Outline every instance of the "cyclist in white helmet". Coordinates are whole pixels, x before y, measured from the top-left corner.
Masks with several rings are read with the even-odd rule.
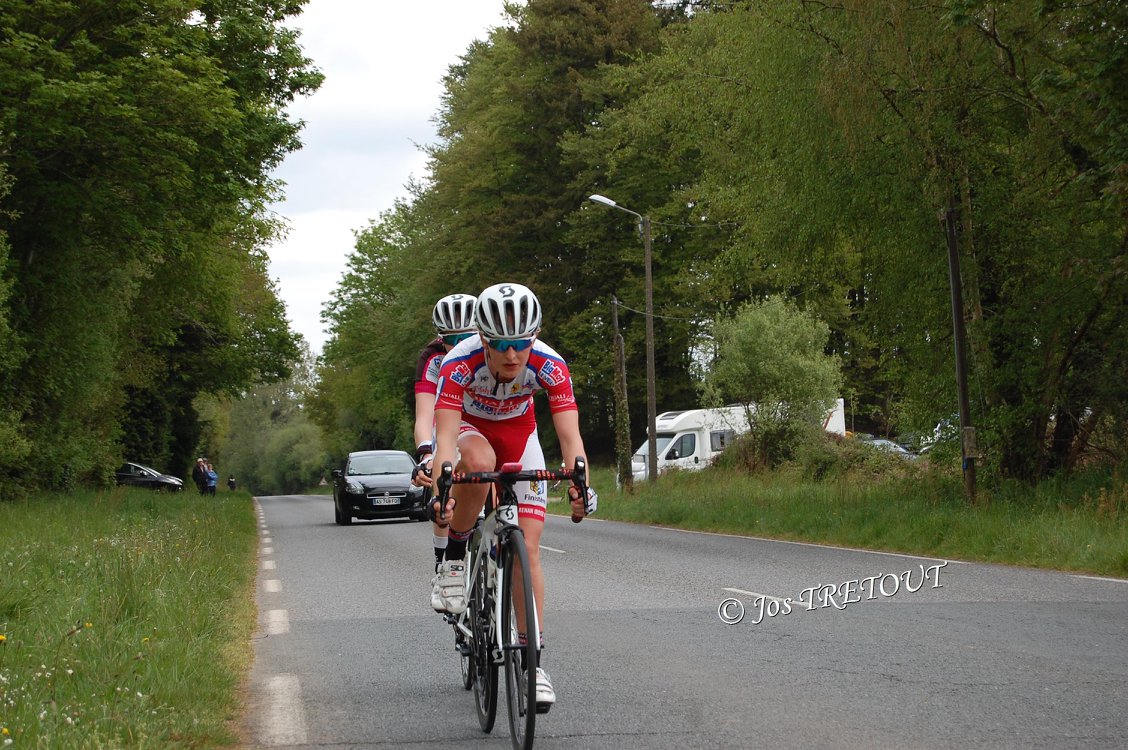
[[[545,390],[564,462],[571,467],[577,457],[586,458],[568,366],[555,350],[537,339],[541,324],[541,305],[533,292],[521,284],[505,283],[489,287],[478,296],[474,315],[479,335],[461,342],[445,356],[440,373],[435,413],[434,467],[459,458],[460,472],[495,471],[508,462],[520,462],[525,469],[546,468],[538,438],[532,398],[537,390]],[[480,484],[461,485],[457,502],[447,506],[451,513],[448,548],[431,597],[439,599],[449,612],[466,611],[466,544],[485,501],[488,487]],[[519,523],[525,535],[539,624],[544,627],[544,584],[539,545],[545,521],[547,493],[546,482],[523,482],[515,485],[519,502]],[[538,709],[547,710],[555,701],[555,694],[547,673],[539,667],[535,678]],[[596,511],[597,497],[593,490],[582,502],[575,487],[570,489],[573,515],[580,517]],[[543,649],[543,634],[518,634],[524,638],[537,637]]]
[[[476,296],[469,294],[452,294],[443,297],[434,305],[432,318],[437,336],[422,349],[417,362],[414,381],[416,461],[421,465],[426,465],[433,451],[434,410],[439,372],[443,358],[457,343],[475,335],[474,316]],[[434,570],[437,574],[447,545],[447,521],[432,517],[434,557]],[[431,603],[434,608],[442,612],[441,605],[437,599]]]

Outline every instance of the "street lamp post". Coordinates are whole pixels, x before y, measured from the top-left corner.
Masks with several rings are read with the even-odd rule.
[[[596,194],[588,197],[593,201],[629,213],[637,218],[644,245],[645,281],[646,353],[647,405],[648,427],[647,476],[649,482],[655,482],[657,477],[655,366],[652,261],[650,218],[619,205],[612,199]]]

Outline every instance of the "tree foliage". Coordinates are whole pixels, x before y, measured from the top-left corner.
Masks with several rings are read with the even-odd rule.
[[[299,124],[288,119],[283,108],[297,95],[314,90],[321,81],[282,22],[302,9],[299,1],[251,0],[193,3],[175,0],[75,3],[49,0],[35,3],[5,3],[0,10],[0,157],[11,188],[0,202],[0,227],[10,246],[0,277],[10,289],[4,309],[12,335],[0,386],[4,412],[18,415],[19,438],[35,446],[36,462],[1,465],[0,486],[57,486],[66,477],[103,480],[123,453],[180,474],[188,467],[200,431],[191,402],[201,392],[239,391],[252,383],[284,377],[299,352],[266,269],[265,244],[278,230],[263,208],[276,190],[268,176],[284,155],[298,147]]]
[[[642,438],[644,323],[642,245],[632,217],[585,200],[596,192],[652,219],[658,402],[663,409],[693,406],[702,378],[722,379],[729,366],[763,372],[792,358],[779,348],[746,348],[745,362],[719,360],[712,376],[700,366],[711,345],[711,322],[746,303],[785,297],[827,324],[825,352],[841,362],[841,392],[858,428],[886,434],[930,429],[956,412],[952,316],[944,219],[956,221],[968,335],[972,407],[989,473],[1030,480],[1072,469],[1101,451],[1123,461],[1126,441],[1116,435],[1128,420],[1125,251],[1128,247],[1128,6],[1111,0],[1078,4],[1025,0],[999,4],[981,0],[654,4],[605,0],[530,0],[451,68],[437,118],[441,140],[429,148],[429,175],[404,204],[362,233],[342,298],[327,310],[337,335],[322,364],[321,403],[336,410],[341,446],[366,434],[402,442],[408,404],[397,405],[434,300],[451,291],[472,291],[504,278],[532,285],[546,304],[545,336],[572,362],[589,451],[610,456],[611,296],[621,300],[635,441]],[[419,339],[408,343],[378,341],[390,329]],[[362,359],[364,338],[378,355]],[[377,290],[391,296],[360,303]]]
[[[715,325],[717,354],[704,385],[707,404],[714,406],[735,402],[745,406],[749,427],[749,440],[754,447],[758,465],[769,465],[785,457],[791,443],[789,439],[803,424],[819,424],[840,393],[841,377],[838,356],[826,354],[829,326],[778,295],[759,302],[746,303],[734,315],[718,320]]]
[[[311,421],[305,403],[310,398],[314,375],[313,359],[307,348],[303,359],[296,364],[290,377],[284,380],[258,386],[241,398],[225,401],[223,408],[208,409],[213,418],[209,425],[208,456],[214,458],[221,471],[234,474],[239,485],[257,494],[294,494],[314,486],[327,477],[331,467],[331,460],[320,429]]]

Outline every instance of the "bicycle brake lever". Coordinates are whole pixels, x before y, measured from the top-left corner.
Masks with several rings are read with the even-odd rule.
[[[587,488],[587,474],[585,461],[582,458],[576,457],[573,471],[573,483],[580,492],[580,498],[581,502],[586,502]],[[571,517],[572,523],[579,523],[583,520],[583,516],[578,516],[572,513]]]
[[[443,463],[440,471],[440,475],[437,480],[438,490],[438,512],[437,516],[440,521],[445,520],[445,508],[453,482],[453,465],[448,461]]]

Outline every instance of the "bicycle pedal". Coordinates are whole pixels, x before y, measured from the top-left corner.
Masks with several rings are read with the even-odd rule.
[[[455,643],[456,650],[458,650],[461,656],[469,656],[471,653],[471,649],[469,644],[464,642]]]
[[[554,704],[548,703],[536,703],[536,714],[547,714],[550,710]]]
[[[453,625],[457,622],[458,617],[459,616],[451,613],[445,612],[441,613],[445,622],[448,624]]]

